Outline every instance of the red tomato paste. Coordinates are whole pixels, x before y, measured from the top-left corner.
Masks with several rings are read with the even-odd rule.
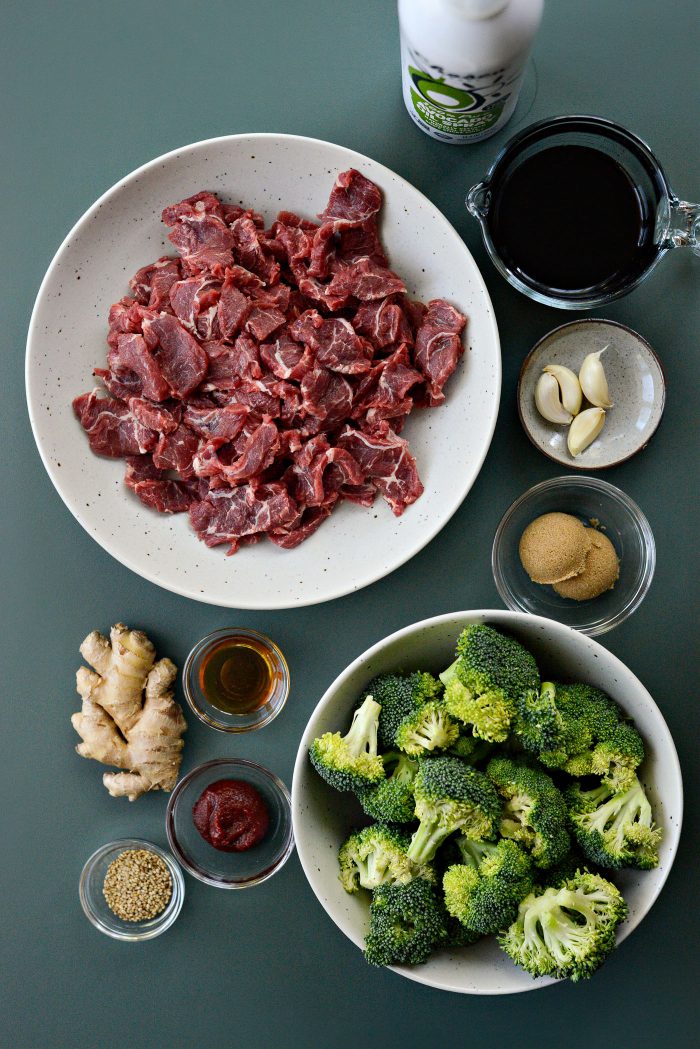
[[[203,791],[193,807],[193,821],[201,836],[216,849],[223,851],[244,851],[258,844],[264,838],[269,826],[269,814],[265,803],[257,789],[247,782],[230,779],[222,779],[211,784]]]

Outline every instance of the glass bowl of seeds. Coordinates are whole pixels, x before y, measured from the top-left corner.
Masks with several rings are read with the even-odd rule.
[[[80,877],[79,896],[85,914],[95,927],[105,934],[117,939],[131,941],[151,939],[161,934],[173,924],[181,910],[185,891],[184,879],[181,869],[169,853],[152,843],[138,839],[122,839],[104,845],[92,854],[85,864]]]

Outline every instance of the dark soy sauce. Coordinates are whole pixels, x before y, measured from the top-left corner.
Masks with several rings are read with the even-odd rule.
[[[545,149],[526,159],[493,186],[493,209],[489,219],[489,227],[496,249],[508,268],[530,285],[571,292],[594,288],[607,291],[641,273],[650,263],[655,253],[653,241],[653,222],[643,197],[625,170],[610,156],[594,148],[576,145],[561,145]]]

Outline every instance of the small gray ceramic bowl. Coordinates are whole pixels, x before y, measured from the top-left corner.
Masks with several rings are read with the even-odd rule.
[[[591,471],[603,469],[624,462],[646,446],[659,424],[665,405],[665,380],[659,360],[642,336],[622,324],[607,320],[587,318],[565,324],[551,331],[537,343],[525,359],[521,368],[518,390],[518,409],[523,428],[533,444],[551,459],[570,468]],[[587,354],[598,351],[608,347],[601,358],[614,407],[607,411],[604,428],[598,438],[575,459],[567,449],[568,426],[550,424],[539,413],[535,405],[535,386],[546,364],[565,365],[577,374]]]

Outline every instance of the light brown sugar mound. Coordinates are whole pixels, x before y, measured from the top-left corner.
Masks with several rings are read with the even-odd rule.
[[[591,544],[583,571],[574,577],[554,583],[554,590],[563,597],[579,601],[592,599],[612,588],[619,577],[619,560],[613,544],[605,535],[593,529],[586,529],[590,534]]]
[[[520,539],[519,550],[521,563],[533,582],[545,584],[559,583],[583,573],[592,542],[592,529],[586,529],[579,519],[566,513],[552,512],[538,517],[527,526]]]

